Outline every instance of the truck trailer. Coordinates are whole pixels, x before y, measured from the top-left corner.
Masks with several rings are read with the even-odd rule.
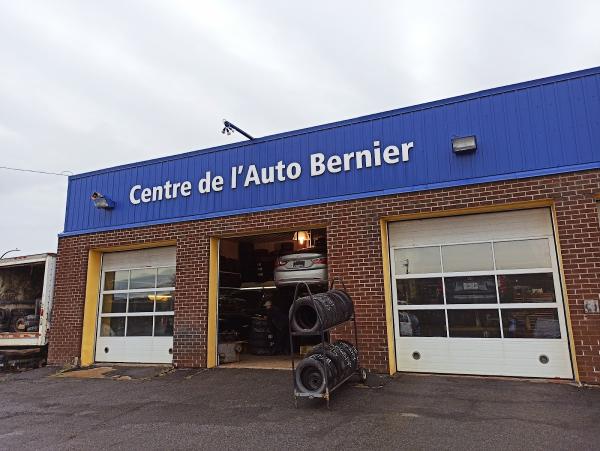
[[[0,370],[42,366],[46,362],[48,339],[47,335],[50,324],[54,286],[56,259],[56,254],[50,253],[0,259]]]

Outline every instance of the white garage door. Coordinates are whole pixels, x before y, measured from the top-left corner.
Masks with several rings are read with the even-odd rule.
[[[153,249],[104,254],[102,264],[102,280],[99,310],[95,361],[100,362],[159,363],[172,363],[175,284],[175,247],[166,247]]]
[[[394,308],[397,365],[398,371],[405,371],[559,378],[572,378],[572,374],[561,287],[549,208],[397,222],[389,224],[389,232]]]

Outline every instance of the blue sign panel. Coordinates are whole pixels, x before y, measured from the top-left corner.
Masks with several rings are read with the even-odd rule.
[[[597,68],[355,119],[220,147],[97,171],[70,177],[64,235],[220,216],[358,198],[598,168],[600,164],[600,68]],[[476,149],[468,152],[453,152],[452,142],[454,138],[475,136]]]

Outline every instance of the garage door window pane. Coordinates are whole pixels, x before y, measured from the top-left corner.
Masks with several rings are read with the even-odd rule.
[[[540,268],[551,268],[551,264],[549,243],[547,239],[536,239],[534,240],[527,240],[503,242],[498,242],[494,243],[494,248],[496,263],[497,270],[517,269]]]
[[[153,316],[129,316],[127,320],[127,336],[152,336],[153,326]]]
[[[175,267],[170,267],[166,268],[158,268],[157,281],[157,288],[164,288],[175,287]]]
[[[412,310],[410,311],[399,311],[399,327],[401,336],[430,337],[446,337],[446,324],[444,310]]]
[[[498,309],[481,309],[479,310],[448,310],[449,336],[454,337],[491,338],[501,338]]]
[[[102,306],[102,313],[125,313],[127,305],[127,293],[118,293],[116,294],[107,294],[103,295]]]
[[[396,281],[397,285],[397,302],[401,305],[415,305],[444,304],[442,278],[422,278],[420,279],[401,279]]]
[[[561,338],[560,328],[557,309],[502,309],[502,316],[503,333],[505,338],[531,338],[554,339]]]
[[[442,246],[442,255],[444,272],[456,272],[477,271],[494,270],[491,243],[481,243],[479,244],[464,244],[458,245]]]
[[[173,336],[173,322],[174,316],[155,316],[154,336]]]
[[[105,273],[104,284],[104,290],[128,290],[128,283],[129,271],[110,271]]]
[[[167,291],[165,292],[157,292],[155,299],[156,303],[156,311],[159,312],[173,311],[174,299],[174,293]]]
[[[102,336],[124,336],[125,332],[125,317],[106,317],[101,319],[100,334]]]
[[[441,273],[441,263],[439,251],[439,247],[429,247],[402,249],[396,249],[394,254],[395,258],[395,269],[397,275],[408,274],[416,274],[437,273]]]
[[[129,313],[136,312],[152,312],[154,307],[154,302],[155,292],[141,292],[137,293],[129,293]]]
[[[480,304],[497,303],[496,285],[494,276],[463,276],[461,277],[450,277],[445,279],[446,295],[446,300],[447,304]]]
[[[156,269],[139,269],[137,270],[131,270],[131,274],[130,289],[155,288],[156,279],[155,281],[156,274]]]
[[[507,303],[521,303],[544,302],[556,302],[554,287],[553,273],[542,273],[539,274],[498,275],[498,283],[500,298],[500,302]]]

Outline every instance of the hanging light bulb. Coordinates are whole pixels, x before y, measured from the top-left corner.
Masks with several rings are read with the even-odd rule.
[[[300,245],[304,245],[306,241],[310,240],[310,235],[308,231],[296,231],[294,235],[293,240],[298,241]]]

